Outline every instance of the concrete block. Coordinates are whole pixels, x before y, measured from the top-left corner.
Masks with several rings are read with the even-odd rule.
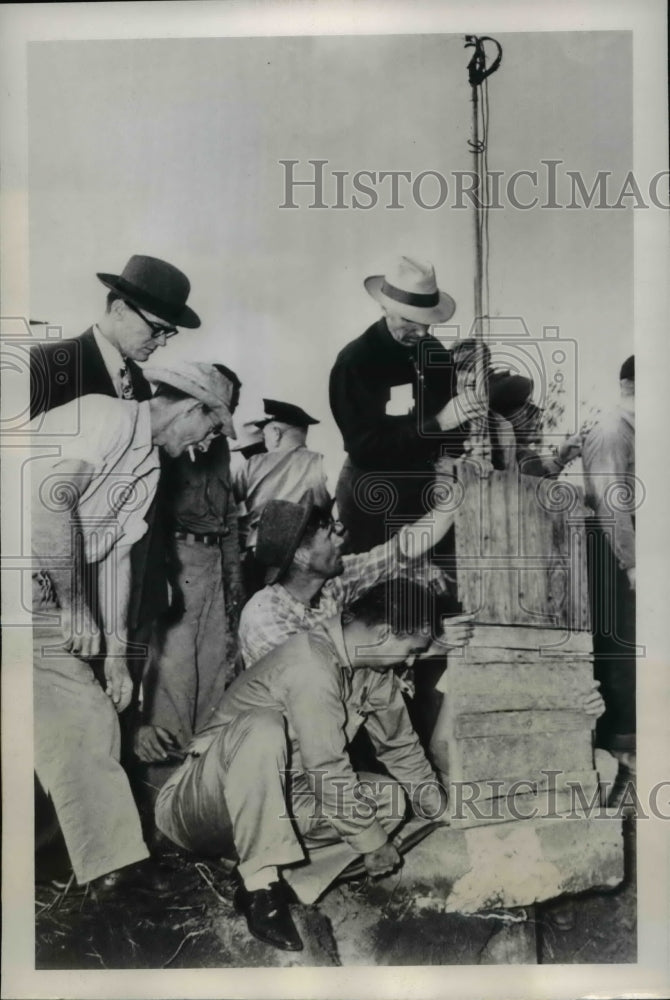
[[[397,898],[399,892],[415,911],[432,910],[443,912],[473,913],[480,910],[526,906],[567,893],[575,893],[596,887],[616,887],[623,879],[623,844],[621,819],[603,811],[587,816],[578,814],[577,818],[541,818],[462,829],[439,828],[409,853],[399,874],[382,880],[376,888],[383,906],[383,896]]]
[[[562,771],[589,770],[593,768],[593,757],[590,726],[584,729],[550,733],[536,733],[455,739],[449,741],[449,759],[450,775],[453,780],[468,781],[482,781],[506,775],[523,775],[543,768]]]
[[[590,728],[590,720],[584,713],[573,710],[564,709],[533,711],[523,710],[495,711],[459,714],[454,720],[454,738],[466,738],[482,736],[509,735],[513,736],[525,733],[554,733]]]

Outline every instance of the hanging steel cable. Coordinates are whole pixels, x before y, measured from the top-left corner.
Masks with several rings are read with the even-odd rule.
[[[489,332],[489,208],[490,201],[488,157],[489,123],[488,77],[498,69],[502,60],[502,48],[496,40],[488,36],[466,35],[465,47],[474,47],[474,52],[468,66],[469,81],[472,89],[473,119],[473,138],[467,141],[474,158],[476,181],[474,191],[475,271],[474,294],[474,329],[476,345],[475,372],[477,391],[488,408],[487,362],[484,348]],[[488,421],[485,417],[471,427],[471,441],[474,453],[490,461],[491,448]],[[496,47],[496,56],[487,67],[485,46],[487,42]]]

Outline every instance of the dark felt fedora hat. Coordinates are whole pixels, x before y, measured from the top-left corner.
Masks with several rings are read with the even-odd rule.
[[[308,414],[300,407],[296,405],[280,401],[264,398],[263,401],[266,418],[255,422],[260,429],[268,423],[275,421],[293,426],[304,428],[313,425],[318,424],[320,421],[312,417]]]
[[[130,258],[121,275],[97,273],[99,280],[107,287],[132,304],[175,326],[190,328],[200,327],[200,320],[196,313],[185,304],[190,292],[190,282],[184,273],[169,263],[157,258],[141,255],[135,255]]]
[[[265,580],[266,584],[273,584],[284,574],[290,565],[303,536],[314,507],[311,491],[298,503],[282,500],[272,500],[267,503],[263,511],[259,522],[257,542],[255,553],[257,560],[267,567]]]

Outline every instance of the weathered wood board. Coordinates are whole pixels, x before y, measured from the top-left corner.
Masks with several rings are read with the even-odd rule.
[[[585,510],[580,490],[565,481],[521,475],[517,470],[491,472],[486,476],[481,475],[478,462],[460,462],[458,474],[459,503],[456,508],[456,554],[459,598],[464,608],[474,613],[480,622],[530,625],[588,631],[589,617],[584,524]]]

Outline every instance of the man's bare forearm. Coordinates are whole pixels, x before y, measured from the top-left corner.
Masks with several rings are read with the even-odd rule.
[[[444,491],[445,503],[432,507],[428,513],[412,524],[406,525],[402,530],[406,547],[406,554],[410,557],[416,559],[426,554],[443,538],[449,529],[453,526],[455,518],[455,511],[446,505],[446,497],[450,496],[453,490],[453,477],[437,474],[435,482],[435,497],[439,502],[440,490]]]

